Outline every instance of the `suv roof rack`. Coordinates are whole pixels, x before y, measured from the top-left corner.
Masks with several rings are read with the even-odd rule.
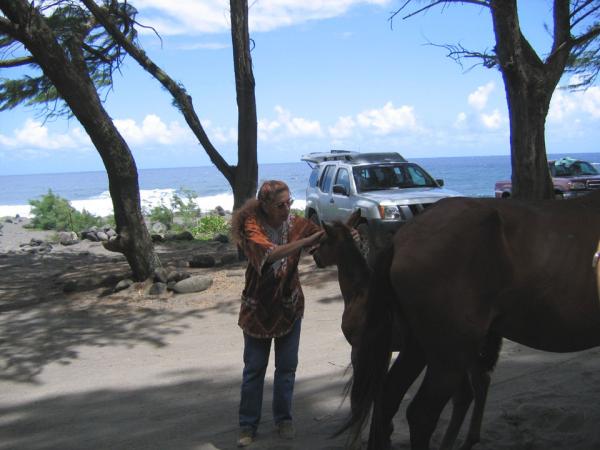
[[[362,153],[344,150],[332,150],[329,152],[315,152],[304,155],[301,156],[301,160],[305,161],[309,164],[317,164],[326,161],[345,161],[356,164],[367,163],[383,163],[406,162],[406,159],[396,152],[384,152]]]

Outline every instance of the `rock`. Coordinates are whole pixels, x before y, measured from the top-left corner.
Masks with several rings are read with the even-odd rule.
[[[77,281],[73,280],[68,280],[64,285],[62,290],[63,290],[64,293],[68,293],[75,292],[77,289],[78,285]]]
[[[165,240],[163,236],[158,234],[151,234],[151,238],[152,242],[164,242],[164,240]]]
[[[129,279],[124,279],[120,281],[119,281],[116,286],[115,285],[114,291],[117,292],[127,289],[134,284],[133,280]]]
[[[226,214],[225,209],[220,206],[216,206],[214,210],[215,213],[220,216],[225,216]]]
[[[203,291],[207,289],[212,285],[213,281],[212,277],[202,276],[194,276],[185,279],[178,282],[173,286],[173,290],[178,293],[190,293],[199,292]]]
[[[117,236],[117,232],[113,229],[112,228],[108,228],[105,232],[109,238],[109,239]]]
[[[109,241],[109,236],[105,233],[106,232],[100,231],[96,233],[96,235],[99,241],[105,242]]]
[[[154,283],[153,283],[149,290],[149,295],[160,295],[166,292],[167,288],[167,284],[162,282],[156,282]]]
[[[73,245],[78,243],[79,241],[77,234],[78,233],[72,232],[63,231],[58,234],[60,244],[64,246],[68,246]]]
[[[238,262],[238,257],[237,253],[228,253],[223,255],[222,255],[220,259],[220,264],[223,265],[232,264]]]
[[[216,264],[215,258],[210,255],[203,254],[199,255],[194,255],[189,262],[189,267],[196,268],[207,268],[214,267]]]
[[[98,240],[97,236],[95,231],[88,230],[81,232],[81,238],[85,240],[89,240],[95,242],[99,241]]]
[[[178,283],[175,281],[171,281],[167,283],[167,290],[172,291],[174,290],[174,286]]]
[[[218,242],[225,243],[229,243],[230,240],[228,235],[221,233],[219,233],[214,236],[213,240]]]
[[[165,234],[167,231],[167,226],[160,222],[156,222],[151,225],[150,229],[153,234]]]
[[[168,283],[173,282],[177,282],[190,277],[192,276],[189,273],[180,271],[170,271],[167,280]]]
[[[154,269],[154,281],[157,282],[164,283],[166,284],[168,280],[168,275],[169,275],[166,269],[161,267]]]
[[[101,280],[99,284],[104,287],[106,287],[115,286],[120,280],[119,281],[119,276],[115,274],[110,274],[101,279]]]

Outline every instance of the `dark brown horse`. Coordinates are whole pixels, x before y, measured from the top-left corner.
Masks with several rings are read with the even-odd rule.
[[[464,384],[465,374],[470,374],[491,340],[500,336],[537,349],[556,352],[582,351],[600,344],[600,305],[592,261],[600,235],[600,191],[584,197],[565,201],[522,202],[514,200],[454,198],[441,200],[432,208],[403,226],[395,235],[392,250],[378,260],[375,275],[370,284],[367,317],[361,338],[361,345],[354,365],[353,408],[350,426],[361,428],[374,401],[374,409],[368,449],[384,449],[390,446],[391,421],[406,391],[426,365],[426,373],[418,392],[408,407],[407,416],[413,449],[428,449],[431,437],[443,408],[452,395]],[[388,373],[388,348],[395,330],[393,316],[401,317],[401,328],[410,331],[399,358]]]
[[[338,266],[338,278],[344,302],[344,309],[341,326],[343,334],[352,348],[351,359],[354,363],[360,345],[367,312],[368,288],[371,277],[371,272],[353,239],[352,228],[360,221],[360,210],[356,210],[344,225],[338,221],[332,225],[323,224],[326,234],[325,238],[313,253],[314,260],[319,268],[334,265]],[[499,338],[494,340],[490,339],[479,356],[476,364],[458,388],[453,398],[454,406],[452,416],[443,440],[447,448],[452,448],[471,402],[475,399],[475,404],[467,439],[467,449],[479,441],[480,431],[485,401],[490,380],[489,373],[493,368],[497,360],[501,342]],[[388,345],[388,354],[393,351],[402,352],[403,342],[413,338],[392,319],[394,332]],[[395,365],[401,365],[405,355],[401,354]],[[353,442],[358,442],[359,435],[355,434],[352,438]]]

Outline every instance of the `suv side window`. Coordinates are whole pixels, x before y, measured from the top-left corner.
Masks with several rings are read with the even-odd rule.
[[[347,193],[350,193],[350,183],[349,174],[347,170],[343,168],[340,168],[337,173],[336,178],[336,180],[334,184],[344,186],[345,189]]]
[[[322,192],[329,193],[331,188],[332,182],[335,166],[331,165],[327,165],[323,173],[322,177],[320,181],[320,189]]]
[[[317,168],[316,166],[311,172],[309,179],[309,187],[313,187],[312,188],[316,187],[318,178],[319,170],[318,166]]]

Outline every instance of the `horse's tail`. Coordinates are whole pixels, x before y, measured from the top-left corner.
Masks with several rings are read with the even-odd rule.
[[[390,278],[390,269],[393,257],[393,248],[391,245],[381,252],[375,263],[369,286],[365,325],[360,338],[360,343],[354,364],[351,391],[351,415],[336,433],[337,436],[350,428],[352,442],[359,438],[369,414],[372,404],[382,391],[385,377],[388,371],[391,354],[392,339],[394,331],[395,297]]]

